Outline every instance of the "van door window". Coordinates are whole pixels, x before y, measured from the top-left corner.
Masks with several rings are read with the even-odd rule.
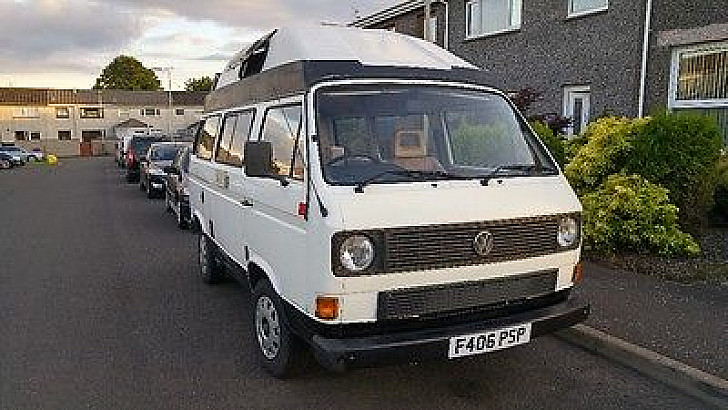
[[[305,167],[303,142],[301,138],[302,130],[302,110],[300,104],[269,109],[266,114],[261,140],[271,142],[272,147],[273,165],[278,175],[287,176],[294,179],[303,180]]]
[[[244,144],[248,139],[253,125],[254,111],[247,111],[245,112],[239,112],[226,115],[223,124],[223,130],[217,150],[216,161],[220,163],[237,167],[242,167],[244,154]]]
[[[220,123],[220,119],[219,115],[214,117],[211,117],[205,120],[203,125],[198,135],[195,147],[195,153],[199,159],[211,160],[215,141],[218,135]]]

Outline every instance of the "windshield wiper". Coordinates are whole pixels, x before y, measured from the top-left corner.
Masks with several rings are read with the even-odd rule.
[[[490,180],[497,178],[501,172],[508,170],[519,171],[530,174],[535,171],[544,172],[556,172],[556,169],[551,167],[543,167],[536,164],[502,164],[497,167],[487,174],[481,177],[481,185],[486,186],[489,184]],[[506,175],[509,176],[518,176],[516,175]]]
[[[355,187],[355,192],[359,193],[363,193],[363,188],[370,184],[381,177],[387,175],[400,175],[419,179],[422,181],[426,181],[428,177],[435,177],[438,179],[473,179],[473,177],[462,175],[449,173],[445,171],[423,171],[404,169],[389,169],[391,170],[384,171],[374,175],[358,183]]]

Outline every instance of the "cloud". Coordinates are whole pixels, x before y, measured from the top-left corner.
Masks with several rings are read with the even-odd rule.
[[[38,73],[32,78],[43,78],[40,74],[47,73],[49,79],[71,73],[78,79],[82,74],[89,77],[88,83],[92,84],[100,69],[118,54],[130,54],[140,59],[147,66],[160,65],[180,67],[179,74],[208,75],[217,70],[235,53],[254,41],[265,32],[275,27],[303,24],[316,24],[323,21],[347,23],[353,19],[355,8],[364,14],[396,4],[399,0],[210,0],[203,1],[159,0],[0,0],[0,15],[4,17],[0,26],[0,75],[5,78],[30,73]]]

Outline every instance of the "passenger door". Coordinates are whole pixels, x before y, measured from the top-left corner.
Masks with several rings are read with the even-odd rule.
[[[273,270],[274,279],[283,286],[303,274],[302,269],[304,265],[306,223],[299,211],[306,202],[305,146],[306,142],[301,99],[289,100],[286,104],[268,107],[263,116],[259,140],[270,142],[272,147],[273,165],[278,175],[284,176],[286,183],[272,178],[248,177],[252,205],[248,224],[251,234],[248,239],[251,251],[259,255]]]
[[[226,113],[223,121],[222,130],[217,147],[215,158],[216,164],[216,178],[217,192],[214,209],[212,211],[212,217],[215,222],[216,238],[218,242],[234,260],[243,266],[246,261],[244,250],[245,243],[245,213],[250,203],[248,190],[245,183],[246,179],[242,171],[244,152],[244,146],[250,135],[253,124],[255,114],[253,110]]]

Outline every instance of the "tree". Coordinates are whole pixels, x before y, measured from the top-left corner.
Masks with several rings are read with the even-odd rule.
[[[212,89],[214,80],[208,76],[204,76],[199,78],[191,78],[185,81],[185,91],[211,91]]]
[[[93,88],[98,89],[137,90],[145,90],[150,91],[161,90],[161,84],[154,71],[151,69],[144,67],[140,61],[130,56],[121,55],[117,57],[103,69]]]

